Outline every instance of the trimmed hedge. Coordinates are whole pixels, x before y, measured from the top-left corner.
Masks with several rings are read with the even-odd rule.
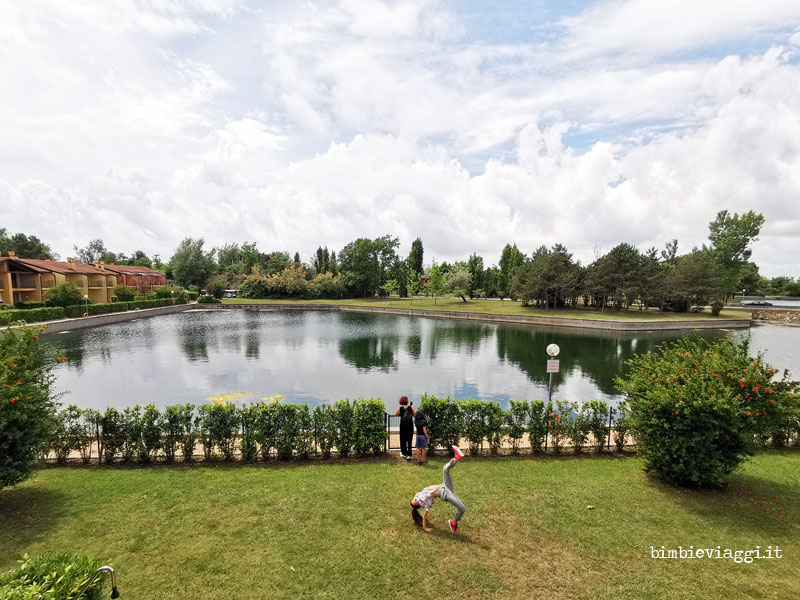
[[[0,325],[6,325],[14,323],[16,321],[23,320],[27,323],[60,319],[64,319],[65,313],[64,308],[60,307],[48,307],[50,308],[16,309],[4,310],[0,311]]]
[[[47,303],[39,301],[23,301],[15,303],[15,308],[21,310],[27,310],[48,307]]]
[[[83,304],[67,306],[64,310],[66,317],[73,318],[77,318],[82,317],[85,312],[89,315],[95,315],[126,311],[131,310],[168,306],[172,304],[172,298],[165,298],[154,300],[138,300],[127,302],[117,302],[102,304]],[[180,301],[177,297],[174,304],[184,304],[186,301]]]

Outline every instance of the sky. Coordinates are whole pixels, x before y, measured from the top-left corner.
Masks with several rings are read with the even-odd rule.
[[[679,254],[707,242],[708,226],[719,211],[762,213],[766,221],[751,256],[765,276],[800,276],[800,6],[796,0],[636,0],[382,1],[86,0],[81,2],[0,0],[0,228],[38,236],[64,259],[96,237],[110,250],[129,254],[138,249],[167,260],[184,237],[202,237],[208,247],[255,241],[262,252],[284,250],[309,262],[318,245],[337,251],[358,237],[398,236],[403,257],[416,237],[423,240],[426,264],[482,255],[487,266],[497,263],[505,243],[515,243],[527,255],[542,245],[563,244],[585,265],[623,241],[645,250],[677,238]]]

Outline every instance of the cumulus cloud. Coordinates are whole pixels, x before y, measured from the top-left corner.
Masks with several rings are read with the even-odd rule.
[[[799,274],[800,252],[795,246],[800,186],[800,71],[795,58],[800,9],[786,2],[743,3],[736,11],[727,3],[599,2],[578,13],[540,23],[548,41],[482,41],[459,15],[459,5],[418,0],[390,2],[360,0],[272,7],[228,1],[138,3],[98,1],[94,3],[19,3],[4,8],[0,24],[0,76],[5,91],[0,101],[0,213],[4,228],[38,235],[63,256],[94,237],[102,237],[109,248],[127,253],[139,248],[167,259],[184,236],[204,237],[209,246],[255,240],[262,250],[298,251],[307,259],[319,244],[337,250],[359,236],[398,235],[405,253],[416,236],[424,240],[427,260],[462,260],[475,251],[494,264],[506,242],[516,242],[525,253],[560,241],[586,264],[622,240],[646,249],[678,238],[682,252],[706,241],[707,225],[719,210],[763,212],[767,222],[753,256],[766,275]]]

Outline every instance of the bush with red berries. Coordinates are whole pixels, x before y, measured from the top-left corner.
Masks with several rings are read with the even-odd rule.
[[[755,447],[759,439],[774,429],[776,419],[783,419],[786,407],[795,405],[794,384],[764,363],[763,358],[750,356],[748,341],[693,339],[685,336],[681,340],[666,344],[659,350],[635,357],[627,362],[630,369],[626,376],[617,378],[617,388],[627,395],[630,429],[649,470],[668,483],[684,486],[720,486]]]

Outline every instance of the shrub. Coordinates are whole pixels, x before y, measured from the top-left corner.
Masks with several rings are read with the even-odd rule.
[[[630,369],[626,376],[617,378],[617,387],[626,394],[630,413],[631,430],[648,469],[667,482],[683,486],[720,486],[753,449],[754,437],[769,429],[779,410],[793,392],[793,383],[775,379],[775,370],[764,364],[762,357],[750,357],[748,343],[725,340],[710,341],[685,338],[628,361]]]
[[[277,451],[278,429],[278,405],[274,403],[270,404],[261,402],[257,404],[258,414],[256,424],[256,436],[261,449],[261,455],[263,460],[269,460],[270,451],[274,447]]]
[[[23,319],[26,323],[30,323],[61,319],[65,317],[65,310],[61,307],[51,307],[49,308],[40,308],[24,310],[12,309],[0,311],[0,325],[8,325]]]
[[[184,295],[185,295],[187,302],[195,301],[198,299],[199,293],[195,291],[186,291]]]
[[[511,450],[512,454],[518,454],[520,445],[528,426],[528,415],[529,407],[527,401],[510,400],[510,410],[506,412],[505,417],[506,432],[511,442]]]
[[[711,315],[714,316],[719,316],[720,313],[724,306],[724,303],[718,300],[711,302]]]
[[[56,403],[52,393],[53,376],[52,371],[52,362],[44,346],[37,341],[43,328],[23,328],[19,330],[5,330],[0,341],[0,441],[0,488],[15,485],[30,476],[37,456],[46,450],[52,434],[52,426],[56,411]]]
[[[46,308],[47,306],[46,302],[33,301],[23,301],[15,303],[15,308],[21,310],[28,310],[33,309]]]
[[[542,401],[531,401],[529,405],[528,431],[532,454],[541,452],[545,445],[546,440],[551,422],[552,405],[550,403],[546,404]]]
[[[577,454],[581,454],[586,443],[591,429],[589,418],[584,406],[579,411],[577,403],[571,403],[571,409],[570,414],[571,418],[567,431],[573,445],[573,451]]]
[[[279,460],[291,460],[293,456],[295,449],[302,434],[302,418],[296,405],[284,404],[276,404],[277,429],[276,446],[277,455]]]
[[[440,447],[450,448],[450,446],[459,444],[463,430],[460,408],[457,402],[448,398],[439,398],[425,393],[421,399],[420,408],[426,416],[429,436],[428,444],[430,456],[435,453],[435,447]]]
[[[505,421],[506,414],[500,407],[498,403],[489,401],[484,403],[484,409],[486,428],[486,436],[492,454],[497,454],[502,444],[503,437],[506,435]]]
[[[565,438],[568,438],[570,434],[572,418],[571,416],[573,405],[566,401],[557,400],[554,411],[551,408],[550,417],[548,423],[551,433],[551,447],[556,454],[560,453],[563,447]]]
[[[259,407],[256,403],[241,408],[239,412],[241,424],[241,434],[240,449],[243,462],[255,462],[258,456],[257,429],[259,413]]]
[[[222,302],[218,299],[212,296],[202,296],[198,297],[197,302],[203,304],[207,304],[205,303],[212,304],[220,303]]]
[[[199,406],[203,445],[216,446],[225,460],[232,460],[235,449],[235,443],[239,425],[239,416],[235,405],[228,402],[210,403]],[[206,451],[206,458],[210,458],[213,452],[209,447]]]
[[[45,290],[44,295],[48,305],[55,306],[65,307],[78,304],[84,301],[84,295],[83,288],[79,287],[75,282],[70,281],[66,281],[57,284]]]
[[[118,452],[122,450],[125,445],[127,437],[123,418],[117,410],[113,408],[107,408],[100,421],[100,425],[101,445],[103,453],[103,459],[106,464],[111,464]]]
[[[336,445],[338,454],[343,457],[347,457],[350,453],[355,443],[354,414],[354,408],[348,399],[343,399],[334,403],[333,408],[333,418],[335,426],[337,430],[337,438]]]
[[[365,456],[371,453],[377,455],[382,454],[386,436],[385,421],[385,405],[378,399],[370,398],[366,399],[361,398],[353,402],[355,449],[359,456]]]
[[[81,448],[85,439],[84,433],[85,427],[83,420],[82,412],[76,405],[72,404],[65,409],[58,412],[55,418],[52,434],[51,448],[57,460],[58,464],[65,464],[67,459],[72,451]]]
[[[614,440],[617,452],[621,453],[624,451],[626,438],[630,428],[630,412],[628,409],[626,402],[621,402],[616,412],[617,412],[618,416],[614,423]]]
[[[153,456],[162,446],[162,434],[160,426],[160,417],[158,409],[152,404],[148,404],[145,408],[141,416],[139,429],[140,435],[137,445],[137,453],[140,462],[149,462]]]
[[[459,408],[463,425],[463,432],[469,443],[469,450],[472,455],[477,454],[486,434],[486,426],[483,402],[472,399],[459,402]]]
[[[120,448],[121,458],[122,462],[127,463],[133,462],[139,450],[141,434],[141,407],[137,405],[130,407],[126,407],[121,414],[120,418],[121,438],[122,442]]]
[[[194,405],[190,403],[178,406],[180,430],[180,440],[179,445],[184,462],[191,462],[196,444],[197,437],[197,433],[195,428]]]
[[[313,408],[314,434],[315,441],[318,446],[323,458],[330,458],[332,449],[337,444],[337,431],[334,410],[328,404],[323,404]]]
[[[583,406],[583,411],[585,411],[589,429],[594,439],[595,448],[598,453],[602,452],[609,433],[609,429],[607,422],[609,411],[606,403],[598,400],[593,400]]]
[[[26,554],[18,568],[0,576],[0,598],[11,600],[36,600],[44,598],[51,600],[78,600],[78,593],[91,579],[95,572],[105,562],[95,557],[59,551],[52,551],[32,559]],[[105,582],[103,578],[97,578],[80,597],[81,600],[100,600]]]
[[[178,405],[166,406],[159,418],[159,427],[163,435],[162,443],[166,462],[171,463],[174,461],[183,434],[182,417],[182,406]]]
[[[121,284],[113,287],[113,293],[116,298],[116,301],[121,302],[128,302],[134,300],[137,294],[137,289],[134,287]]]

